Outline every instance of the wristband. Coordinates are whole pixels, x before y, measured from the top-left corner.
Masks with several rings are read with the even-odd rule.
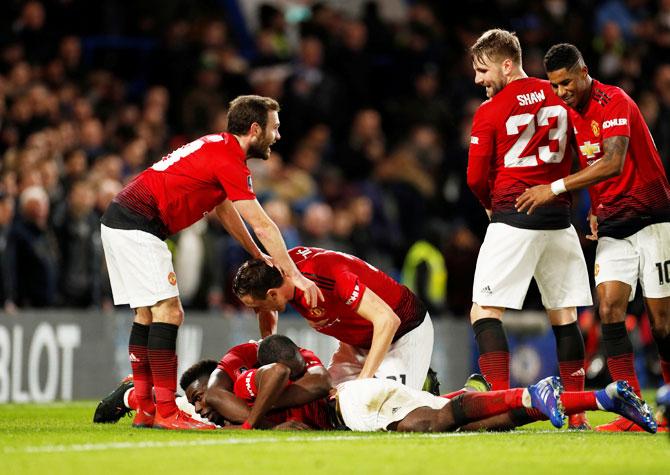
[[[551,190],[554,195],[558,196],[558,195],[566,192],[567,190],[566,188],[564,179],[560,179],[551,183]]]
[[[249,420],[245,420],[242,424],[240,428],[245,430],[249,430],[253,429],[252,425],[247,421]]]

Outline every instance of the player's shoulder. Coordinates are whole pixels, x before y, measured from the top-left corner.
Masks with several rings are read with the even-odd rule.
[[[251,355],[257,355],[259,343],[253,340],[248,342],[237,345],[229,349],[226,355],[246,356]]]
[[[624,90],[617,86],[605,84],[594,79],[593,82],[592,89],[591,100],[602,107],[605,107],[615,102],[622,101],[628,102],[632,100]]]

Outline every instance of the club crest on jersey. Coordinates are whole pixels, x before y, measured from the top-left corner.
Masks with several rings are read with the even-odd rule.
[[[253,191],[253,187],[251,174],[247,176],[247,181],[248,189],[249,191]]]
[[[325,312],[325,309],[321,307],[315,307],[311,309],[310,308],[309,315],[311,318],[319,318],[323,316]]]
[[[169,283],[174,286],[176,285],[177,281],[176,275],[174,271],[173,271],[169,273],[167,277]]]
[[[591,126],[592,132],[596,138],[600,136],[600,127],[598,123],[594,120],[591,122]]]

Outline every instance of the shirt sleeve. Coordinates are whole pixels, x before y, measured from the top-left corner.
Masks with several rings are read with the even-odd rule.
[[[248,401],[254,401],[257,395],[257,389],[255,381],[255,377],[257,369],[250,369],[240,375],[235,382],[234,387],[234,394],[241,399]]]
[[[301,348],[299,350],[305,361],[307,370],[314,367],[323,367],[323,363],[321,361],[312,351]]]
[[[218,142],[213,145],[212,156],[215,161],[220,164],[215,170],[215,176],[226,192],[227,198],[232,201],[245,200],[251,200],[256,198],[253,188],[251,173],[246,164],[236,157],[232,157],[226,149],[222,142]]]
[[[335,285],[335,293],[340,300],[346,305],[354,310],[358,308],[364,292],[366,288],[365,284],[362,283],[357,275],[347,269],[341,269],[337,274]]]
[[[603,140],[615,136],[623,136],[630,137],[630,124],[631,116],[630,105],[626,99],[622,94],[615,94],[605,106],[603,111],[602,132]]]
[[[217,368],[225,372],[230,377],[232,382],[236,380],[236,373],[247,364],[244,355],[245,345],[238,345],[238,346],[231,348],[222,358],[218,363]]]
[[[491,209],[491,194],[489,178],[491,161],[494,155],[494,148],[495,144],[493,130],[489,123],[484,117],[481,106],[474,115],[468,155],[467,180],[468,186],[486,209]]]

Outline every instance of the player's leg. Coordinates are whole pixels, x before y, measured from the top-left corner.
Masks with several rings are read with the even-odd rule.
[[[493,390],[509,389],[509,368],[510,356],[508,343],[502,322],[502,315],[506,309],[499,307],[482,307],[474,302],[470,314],[473,330],[479,353],[478,364],[482,373],[491,383]]]
[[[375,378],[384,379],[390,379],[399,382],[417,390],[422,389],[430,364],[434,340],[434,330],[430,316],[427,312],[424,320],[418,327],[404,335],[390,346],[388,351],[375,374]]]
[[[134,398],[137,403],[137,411],[133,423],[134,427],[152,427],[156,409],[153,394],[153,380],[148,348],[149,332],[152,320],[151,308],[141,307],[135,309],[135,318],[131,330],[128,349],[130,362],[133,374]]]
[[[477,421],[495,421],[499,423],[510,416],[504,416],[514,409],[533,409],[549,418],[556,427],[562,427],[564,414],[561,409],[560,396],[562,389],[557,378],[551,377],[542,380],[530,387],[480,393],[476,392],[465,393],[452,400],[440,411],[440,415],[432,425],[439,431],[449,431],[460,427],[470,431],[475,426],[479,428],[488,428],[482,424],[477,425]]]
[[[583,338],[577,322],[577,312],[575,307],[547,310],[555,338],[560,376],[566,391],[583,391],[585,380],[584,357],[585,351]],[[584,413],[578,413],[569,416],[568,428],[582,430],[591,429]]]
[[[481,372],[491,384],[494,390],[509,388],[509,350],[506,336],[502,324],[502,315],[506,308],[520,309],[522,305],[542,250],[540,246],[541,232],[517,228],[501,223],[491,223],[488,228],[478,256],[473,283],[473,305],[470,316],[479,352],[479,364]]]
[[[670,384],[670,297],[662,298],[645,298],[645,304],[647,309],[651,324],[653,336],[658,348],[663,379],[666,384]]]
[[[576,306],[590,306],[592,302],[588,273],[582,249],[575,228],[571,226],[565,229],[546,231],[547,242],[535,273],[535,278],[555,336],[560,377],[566,391],[583,391],[585,375],[584,364],[584,341],[578,326]],[[569,423],[570,428],[589,428],[585,415],[571,417]]]
[[[670,223],[659,223],[647,227],[635,234],[634,244],[640,255],[640,282],[652,329],[652,333],[659,351],[663,377],[666,384],[670,382]]]

